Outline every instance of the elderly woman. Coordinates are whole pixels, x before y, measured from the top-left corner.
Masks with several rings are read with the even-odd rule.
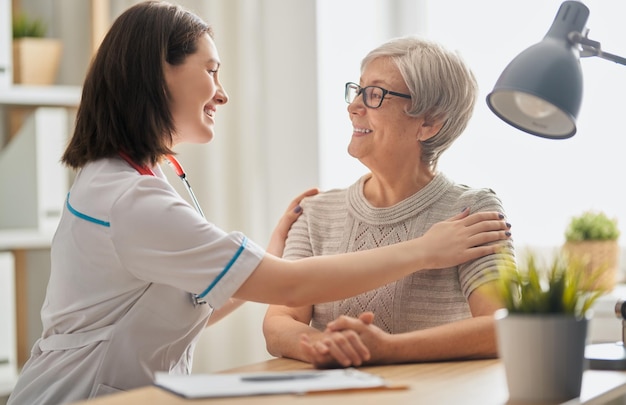
[[[477,90],[475,77],[459,56],[430,41],[414,37],[393,39],[371,51],[362,61],[360,83],[346,83],[345,95],[353,131],[348,151],[371,171],[347,189],[327,191],[302,201],[303,213],[290,230],[284,254],[289,259],[367,250],[419,237],[435,224],[468,207],[473,211],[504,211],[500,200],[492,190],[472,188],[456,183],[437,170],[438,158],[463,132],[473,112]],[[264,332],[268,350],[271,355],[294,358],[313,363],[316,367],[357,366],[364,364],[413,362],[469,358],[495,357],[497,353],[493,313],[502,306],[493,291],[498,275],[497,265],[504,255],[514,256],[511,240],[503,251],[442,270],[421,271],[379,288],[339,301],[296,307],[270,305],[264,321]]]

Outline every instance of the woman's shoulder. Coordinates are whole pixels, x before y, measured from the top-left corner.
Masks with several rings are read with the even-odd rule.
[[[73,203],[80,207],[88,207],[95,210],[108,212],[123,201],[127,201],[129,205],[136,205],[132,203],[142,199],[153,199],[155,195],[165,194],[173,198],[173,190],[167,181],[158,176],[138,175],[137,171],[120,159],[112,158],[104,158],[86,164],[78,173],[70,190],[71,199]]]
[[[497,193],[492,188],[486,187],[473,187],[463,183],[456,183],[446,178],[442,174],[442,176],[449,184],[448,193],[462,205],[466,206],[475,207],[480,210],[480,207],[485,207],[485,209],[493,209],[488,207],[499,207],[502,205],[501,200]]]
[[[459,201],[472,208],[472,212],[497,210],[502,212],[502,202],[500,198],[492,188],[472,188],[464,186],[459,196]]]
[[[320,208],[325,207],[333,208],[339,206],[346,206],[346,194],[347,190],[340,188],[335,188],[324,191],[322,191],[317,194],[313,196],[307,197],[303,199],[301,204],[303,208],[307,206],[312,207]]]

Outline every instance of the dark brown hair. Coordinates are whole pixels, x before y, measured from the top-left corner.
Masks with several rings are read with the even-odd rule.
[[[196,52],[198,38],[205,33],[213,35],[210,27],[197,16],[179,6],[160,1],[145,1],[130,7],[115,20],[92,61],[84,83],[74,133],[62,157],[62,163],[76,169],[96,159],[115,156],[121,151],[127,153],[138,164],[156,164],[164,154],[173,153],[170,149],[175,128],[169,105],[169,97],[164,75],[164,64],[180,65],[187,56]]]

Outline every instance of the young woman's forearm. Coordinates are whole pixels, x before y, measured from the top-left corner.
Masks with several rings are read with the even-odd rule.
[[[421,258],[422,254],[418,251],[411,253],[404,249],[396,249],[397,244],[379,249],[341,255],[312,257],[294,261],[283,260],[269,255],[264,258],[256,269],[235,295],[238,298],[254,301],[291,306],[298,306],[331,301],[353,296],[399,279],[413,272],[424,268],[425,259]]]
[[[234,297],[254,301],[292,306],[298,306],[336,300],[352,296],[399,279],[416,271],[450,267],[489,254],[496,253],[501,245],[492,242],[509,238],[508,228],[498,213],[485,213],[467,216],[461,220],[452,220],[436,223],[423,237],[392,245],[370,250],[331,256],[317,256],[294,261],[286,261],[267,254],[257,268],[236,293]]]

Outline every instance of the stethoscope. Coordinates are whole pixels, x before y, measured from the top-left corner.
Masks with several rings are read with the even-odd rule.
[[[172,155],[165,155],[166,160],[170,167],[172,167],[176,174],[182,181],[190,196],[195,208],[202,217],[205,218],[204,214],[194,193],[188,180],[187,180],[185,171],[179,161]],[[124,152],[119,152],[119,155],[141,175],[150,175],[155,176],[154,172],[147,166],[138,164],[131,159],[129,155]],[[199,294],[200,295],[191,293],[192,301],[195,306],[207,303],[204,299],[210,288]]]
[[[196,209],[201,216],[205,218],[204,214],[194,193],[186,177],[186,174],[178,160],[172,155],[165,155],[166,161],[174,170],[177,175],[182,181],[189,194]],[[149,167],[137,164],[131,159],[129,155],[124,152],[119,152],[119,155],[138,172],[143,175],[150,175],[155,176],[154,172]]]
[[[180,178],[188,192],[190,197],[191,198],[196,209],[201,216],[205,218],[204,214],[194,193],[189,182],[187,180],[185,172],[182,167],[179,161],[172,155],[166,155],[166,160],[169,165],[173,168],[177,176]]]

